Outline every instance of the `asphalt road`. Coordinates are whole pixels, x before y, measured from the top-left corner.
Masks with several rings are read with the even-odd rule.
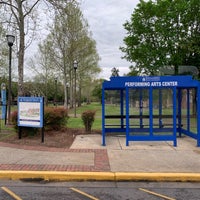
[[[166,182],[114,182],[46,182],[40,181],[34,182],[12,181],[0,181],[0,200],[41,200],[73,200],[128,200],[157,200],[162,199],[175,200],[196,200],[200,199],[200,183],[182,183],[178,182],[174,183]]]

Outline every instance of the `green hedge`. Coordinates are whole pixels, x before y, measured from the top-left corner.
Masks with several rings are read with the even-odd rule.
[[[81,116],[83,123],[85,127],[85,131],[89,133],[91,133],[91,129],[94,121],[95,119],[95,117],[96,111],[90,110],[86,110],[88,111],[83,112]]]
[[[44,111],[44,123],[45,129],[55,130],[59,130],[63,128],[64,127],[66,127],[68,118],[68,113],[67,109],[65,109],[61,107],[46,107]]]
[[[45,130],[60,130],[65,127],[66,127],[68,118],[68,110],[63,108],[64,107],[45,107],[44,112],[44,126]],[[14,111],[13,113],[12,111],[11,118],[12,122],[15,128],[18,130],[17,121],[17,115],[18,111]],[[23,129],[28,130],[30,130],[30,132],[34,132],[32,131],[36,129],[35,128],[31,128],[23,127],[22,130],[23,132]]]

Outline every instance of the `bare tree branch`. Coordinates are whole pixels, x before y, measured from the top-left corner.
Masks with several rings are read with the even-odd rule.
[[[15,8],[17,11],[18,8],[11,3],[5,1],[1,1],[0,4],[2,4]]]
[[[26,14],[24,14],[24,18],[31,13],[34,8],[39,2],[41,0],[37,0],[32,6],[29,11],[28,10]]]

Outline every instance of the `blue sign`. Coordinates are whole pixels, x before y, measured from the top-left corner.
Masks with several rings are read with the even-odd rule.
[[[31,127],[43,127],[44,111],[44,98],[42,97],[18,97],[18,126]]]
[[[5,119],[6,117],[6,88],[5,83],[2,83],[1,86],[1,95],[2,109],[2,119]]]
[[[200,84],[199,83],[198,81],[192,79],[192,76],[146,76],[131,76],[127,77],[112,77],[111,76],[110,81],[106,81],[103,83],[103,87],[106,89],[122,88],[148,88],[152,87],[163,88],[184,87],[190,87],[194,86],[195,87]]]

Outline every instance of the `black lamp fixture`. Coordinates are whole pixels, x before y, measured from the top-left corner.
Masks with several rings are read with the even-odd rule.
[[[58,83],[57,85],[58,81],[58,79],[59,78],[55,77],[55,94],[54,105],[57,106],[57,89]]]
[[[7,36],[6,34],[8,46],[11,47],[13,46],[15,40],[15,36],[14,35],[8,34]]]
[[[74,68],[75,71],[78,67],[78,63],[76,59],[73,64]]]

